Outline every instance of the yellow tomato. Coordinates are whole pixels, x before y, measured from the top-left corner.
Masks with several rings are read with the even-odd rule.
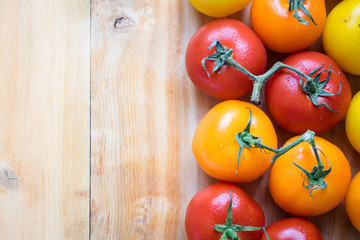
[[[209,16],[216,17],[225,17],[235,13],[241,10],[247,6],[250,2],[252,0],[221,0],[223,1],[215,0],[189,0],[192,5],[199,11]]]
[[[360,92],[358,92],[353,98],[350,105],[346,118],[346,131],[348,139],[352,146],[360,153]]]
[[[345,208],[350,220],[357,230],[360,231],[360,210],[359,206],[360,200],[360,171],[353,179],[350,185],[350,187],[345,199]]]
[[[339,3],[330,13],[327,18],[322,39],[325,52],[338,63],[339,66],[345,71],[352,74],[360,75],[360,1],[356,0],[347,0]]]

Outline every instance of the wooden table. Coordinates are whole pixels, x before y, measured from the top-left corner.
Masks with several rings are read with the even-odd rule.
[[[197,124],[209,109],[219,102],[196,89],[187,77],[184,64],[184,55],[188,41],[198,28],[212,19],[194,10],[187,0],[158,1],[154,0],[77,0],[45,1],[1,0],[0,5],[0,184],[0,239],[155,239],[186,239],[184,227],[184,214],[189,201],[195,193],[217,180],[208,177],[198,166],[192,154],[190,143]],[[320,228],[325,239],[360,239],[360,234],[351,226],[342,204],[333,211],[310,219]],[[269,193],[268,174],[255,182],[240,185],[257,200],[266,212],[266,225],[288,215],[274,204]],[[333,130],[320,135],[337,145],[344,151],[351,164],[353,175],[360,170],[360,155],[353,150],[347,141],[343,122]],[[347,75],[354,93],[360,90],[360,77]],[[249,23],[249,8],[230,17]],[[277,127],[280,144],[293,135]],[[269,65],[285,56],[269,52]],[[331,10],[340,0],[327,0],[327,10]],[[320,39],[310,50],[322,51]]]

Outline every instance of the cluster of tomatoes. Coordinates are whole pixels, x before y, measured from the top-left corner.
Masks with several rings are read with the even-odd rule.
[[[346,117],[346,128],[348,139],[355,149],[360,153],[360,92],[351,101],[351,87],[342,69],[351,74],[360,75],[360,0],[345,0],[337,5],[326,17],[325,0],[252,0],[250,15],[252,29],[238,20],[223,18],[209,22],[198,30],[189,42],[185,58],[186,69],[190,79],[200,90],[223,101],[211,109],[200,122],[193,137],[192,146],[193,153],[200,167],[209,175],[222,181],[207,187],[195,195],[188,205],[185,222],[188,239],[218,239],[222,240],[233,239],[323,239],[315,224],[301,217],[316,216],[332,210],[345,198],[345,206],[352,224],[360,231],[360,210],[357,206],[360,202],[360,172],[351,182],[351,169],[345,155],[337,146],[314,134],[330,130]],[[280,220],[264,228],[264,213],[255,200],[234,183],[246,183],[259,179],[270,167],[269,186],[271,195],[277,205],[296,217]],[[251,0],[208,1],[204,0],[190,0],[194,7],[202,13],[215,17],[226,17],[246,7]],[[278,148],[277,136],[270,118],[258,107],[262,92],[273,121],[284,129],[301,135],[289,139],[282,148]],[[276,52],[290,54],[283,61],[275,63],[272,67],[267,66],[267,55],[266,48]],[[313,44],[321,35],[326,54],[304,50]],[[251,102],[236,100],[251,93]]]

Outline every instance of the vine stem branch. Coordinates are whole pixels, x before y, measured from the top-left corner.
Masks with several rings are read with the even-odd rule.
[[[261,150],[265,149],[275,154],[270,159],[271,162],[273,162],[281,156],[301,143],[306,142],[310,144],[315,156],[317,164],[314,166],[310,172],[305,169],[297,164],[293,162],[293,164],[301,170],[305,174],[307,178],[309,183],[306,187],[304,183],[302,184],[306,189],[310,189],[309,195],[313,198],[312,191],[316,189],[323,189],[327,187],[327,183],[323,180],[331,171],[331,167],[327,170],[323,170],[324,165],[321,161],[315,142],[315,134],[312,130],[308,130],[294,141],[287,145],[281,148],[277,149],[272,148],[262,143],[260,138],[256,136],[251,135],[250,130],[252,119],[251,109],[249,107],[250,114],[247,126],[245,128],[242,132],[236,134],[235,138],[239,144],[239,148],[237,162],[237,170],[239,167],[239,162],[244,148],[258,148]]]
[[[325,86],[329,80],[332,72],[331,68],[319,71],[324,65],[312,71],[307,75],[298,69],[278,61],[265,73],[257,76],[253,74],[234,60],[232,57],[233,51],[231,48],[224,47],[218,40],[214,40],[208,49],[216,48],[216,52],[203,59],[201,63],[209,78],[210,75],[205,65],[206,60],[210,60],[215,62],[215,66],[213,67],[212,72],[218,71],[219,75],[223,67],[227,64],[248,76],[253,83],[253,89],[251,98],[251,102],[257,105],[260,105],[260,93],[267,80],[275,73],[281,69],[287,69],[295,73],[299,76],[299,83],[302,90],[309,98],[312,103],[317,107],[325,106],[329,111],[338,112],[332,109],[324,102],[318,103],[318,97],[338,96],[341,91],[341,85],[338,93],[335,94],[324,91]],[[329,72],[325,80],[320,82],[320,75],[324,72]],[[315,77],[311,76],[315,74]]]

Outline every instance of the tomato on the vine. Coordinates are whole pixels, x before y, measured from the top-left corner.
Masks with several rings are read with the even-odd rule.
[[[312,222],[303,218],[299,218],[293,217],[279,220],[273,223],[266,227],[266,232],[271,240],[303,240],[307,239],[316,240],[323,240],[323,239],[319,230]],[[264,232],[259,240],[267,240],[265,233]]]
[[[347,137],[352,146],[360,153],[360,110],[359,112],[360,106],[360,92],[358,92],[353,98],[350,105],[349,109],[347,113],[345,125],[346,127],[346,131]]]
[[[337,5],[332,10],[328,16],[323,33],[322,40],[325,52],[336,61],[343,70],[352,74],[360,75],[360,5],[360,1],[343,1]]]
[[[228,100],[218,104],[209,111],[200,122],[193,137],[192,148],[194,155],[199,165],[208,175],[221,180],[235,182],[250,182],[260,177],[267,171],[271,164],[270,158],[273,154],[264,154],[263,151],[257,148],[244,148],[238,162],[239,148],[239,143],[236,139],[236,135],[244,130],[249,122],[250,110],[252,115],[251,120],[250,133],[255,136],[260,138],[262,143],[273,148],[277,148],[277,137],[273,126],[270,120],[262,110],[254,105],[246,102],[235,100]]]
[[[322,53],[306,51],[293,54],[287,57],[283,62],[300,70],[306,74],[318,69],[312,76],[319,74],[319,78],[311,82],[307,82],[301,77],[302,85],[299,76],[295,73],[286,69],[282,69],[269,79],[266,85],[265,92],[266,102],[271,115],[277,124],[281,127],[289,131],[297,133],[303,133],[309,129],[317,133],[329,130],[339,123],[345,117],[351,101],[351,91],[350,86],[346,77],[342,71],[332,59]],[[318,105],[317,107],[314,102]]]
[[[189,42],[186,52],[185,59],[186,69],[190,79],[199,89],[216,98],[224,100],[231,99],[236,99],[241,97],[251,91],[252,87],[252,82],[248,76],[228,65],[224,65],[221,69],[221,73],[217,72],[211,72],[215,65],[214,61],[206,61],[204,64],[210,75],[209,77],[202,64],[203,60],[214,53],[215,49],[209,49],[209,46],[216,40],[220,41],[224,47],[233,49],[232,56],[233,59],[251,72],[256,75],[262,74],[266,70],[267,57],[264,45],[254,32],[246,25],[239,21],[231,19],[219,19],[206,24],[197,31]]]
[[[196,194],[191,200],[187,208],[185,218],[185,227],[187,236],[189,240],[219,240],[223,234],[215,229],[215,225],[222,225],[226,222],[230,200],[230,193],[232,197],[232,224],[236,224],[242,226],[263,228],[265,221],[264,213],[261,208],[254,199],[239,187],[233,183],[219,182],[207,187]],[[254,231],[239,231],[235,233],[241,240],[250,240],[259,239],[262,232],[262,230],[258,230]]]
[[[277,159],[270,170],[269,185],[271,194],[276,204],[289,213],[299,216],[316,216],[328,212],[337,206],[344,198],[348,190],[351,178],[351,172],[349,163],[343,153],[338,147],[324,139],[315,136],[315,145],[323,166],[323,173],[313,167],[317,165],[315,154],[309,143],[303,142],[293,148]],[[287,145],[295,140],[296,136],[285,143]],[[301,168],[307,171],[311,178],[307,176]],[[311,182],[313,187],[309,187]]]
[[[326,15],[325,0],[309,0],[305,1],[297,0],[253,0],[251,7],[250,14],[251,24],[254,30],[268,48],[276,52],[287,53],[303,50],[313,44],[320,36],[325,25]],[[297,5],[302,4],[312,17],[314,22],[298,7],[297,12],[300,18],[308,22],[308,25],[300,22],[292,15],[295,14],[295,9],[289,12],[289,3],[298,1]]]
[[[351,182],[350,187],[345,199],[345,208],[350,220],[354,226],[359,232],[360,230],[360,210],[359,206],[360,200],[360,172],[358,172],[355,176]]]
[[[220,1],[208,0],[189,0],[190,2],[193,6],[195,8],[202,13],[203,13],[209,16],[216,17],[225,17],[235,13],[241,10],[247,6],[250,2],[252,0],[224,0]]]

